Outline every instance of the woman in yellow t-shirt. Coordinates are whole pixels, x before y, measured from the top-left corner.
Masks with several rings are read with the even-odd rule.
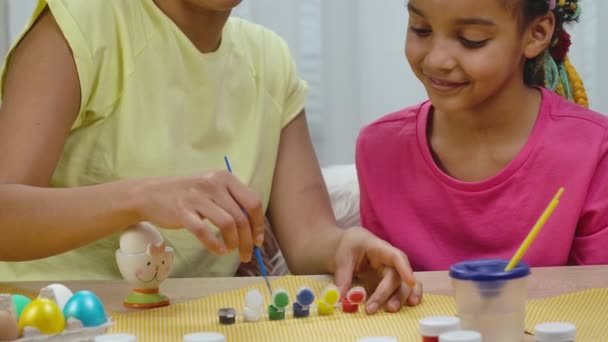
[[[267,214],[290,268],[295,274],[332,273],[344,293],[355,274],[376,288],[366,308],[371,312],[387,302],[390,311],[407,302],[417,304],[422,294],[404,254],[361,228],[338,229],[307,129],[304,106],[307,84],[298,78],[294,62],[284,41],[266,28],[228,16],[241,0],[39,0],[29,25],[7,56],[0,82],[0,158],[0,280],[119,279],[114,256],[121,231],[137,222],[148,221],[160,227],[167,244],[175,249],[174,277],[233,276],[240,262],[251,260],[253,245],[262,245],[264,238],[264,218]],[[225,171],[223,155],[229,155],[235,174]]]

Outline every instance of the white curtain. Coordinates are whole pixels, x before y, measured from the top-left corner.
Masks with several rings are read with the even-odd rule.
[[[235,10],[234,14],[271,28],[285,38],[295,57],[302,77],[310,83],[310,90],[307,108],[309,122],[316,150],[323,165],[353,163],[355,139],[361,126],[387,113],[421,101],[426,97],[424,91],[412,74],[403,55],[403,48],[407,17],[403,0],[370,1],[366,0],[246,0]],[[608,1],[598,0],[582,0],[583,16],[580,23],[572,27],[573,43],[571,54],[572,60],[585,82],[593,109],[608,114],[608,95],[603,93],[601,81],[608,78],[608,64],[601,61],[608,60],[608,45],[603,45],[600,37],[608,35],[608,21],[600,20],[601,13],[608,13]],[[4,4],[8,4],[8,21],[2,19],[0,11],[0,37],[8,35],[10,41],[14,39],[26,22],[36,0],[0,0]],[[0,54],[4,51],[0,39]]]

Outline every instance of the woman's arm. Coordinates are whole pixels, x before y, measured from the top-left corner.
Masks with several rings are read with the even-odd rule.
[[[221,254],[238,247],[243,261],[250,260],[254,241],[262,241],[264,220],[260,201],[256,194],[226,171],[213,172],[189,177],[174,177],[128,180],[86,187],[63,189],[48,189],[49,180],[53,173],[72,125],[80,110],[80,87],[77,69],[70,49],[51,13],[46,11],[17,47],[10,60],[4,88],[4,101],[0,110],[0,260],[12,261],[37,259],[68,251],[87,244],[141,221],[149,221],[165,228],[187,228],[212,251]],[[224,239],[223,244],[206,225],[205,218],[214,223],[220,230]],[[241,207],[247,209],[249,218],[242,213]]]
[[[134,212],[130,209],[127,194],[117,196],[119,184],[87,188],[58,190],[45,188],[55,168],[71,126],[79,112],[80,102],[80,85],[75,64],[70,48],[50,13],[46,11],[16,48],[9,62],[4,87],[4,100],[0,108],[0,227],[1,241],[0,260],[26,260],[56,254],[91,242],[117,229],[136,222]]]
[[[269,206],[268,216],[291,271],[298,274],[323,274],[330,273],[336,249],[343,232],[336,224],[325,182],[320,171],[320,167],[311,143],[305,114],[303,110],[295,119],[284,128],[282,133]]]

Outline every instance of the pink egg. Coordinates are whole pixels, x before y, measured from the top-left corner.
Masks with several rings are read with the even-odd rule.
[[[16,318],[12,314],[7,311],[0,311],[0,341],[16,341],[19,337],[19,331],[18,324]]]

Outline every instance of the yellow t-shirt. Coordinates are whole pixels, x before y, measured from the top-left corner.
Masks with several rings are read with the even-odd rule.
[[[269,30],[237,18],[230,18],[225,26],[220,47],[214,53],[202,54],[176,25],[150,0],[39,0],[30,26],[47,4],[72,49],[78,71],[82,95],[80,114],[75,121],[52,179],[52,187],[73,187],[103,183],[131,177],[190,175],[213,169],[225,169],[223,155],[229,156],[235,175],[259,194],[265,209],[268,205],[281,130],[303,110],[307,87],[306,83],[298,78],[294,61],[285,42]],[[0,280],[75,279],[108,279],[121,277],[115,261],[118,239],[118,234],[83,247],[57,256],[31,262],[0,263]],[[236,252],[222,258],[211,254],[187,230],[161,230],[166,242],[175,249],[175,262],[171,277],[232,276],[240,263]]]

